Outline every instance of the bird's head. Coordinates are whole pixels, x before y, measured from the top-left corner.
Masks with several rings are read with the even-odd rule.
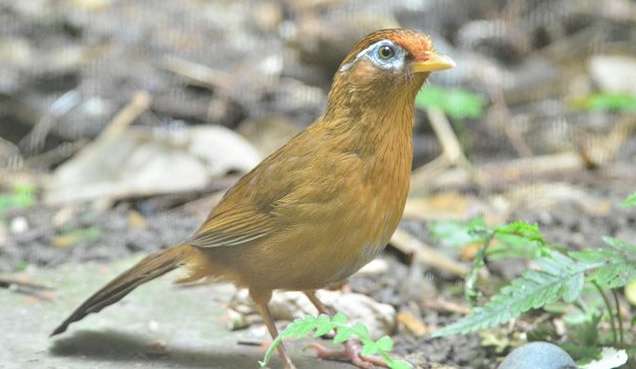
[[[347,110],[356,110],[363,107],[381,106],[385,104],[396,105],[401,101],[412,104],[414,97],[431,72],[452,68],[456,65],[450,58],[436,53],[428,36],[412,30],[402,29],[387,29],[374,32],[359,41],[345,58],[336,72],[330,94],[328,111],[340,108]]]

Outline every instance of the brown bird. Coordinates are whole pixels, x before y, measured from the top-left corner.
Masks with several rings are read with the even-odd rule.
[[[313,291],[349,277],[382,251],[400,221],[408,194],[412,159],[412,135],[415,96],[431,72],[454,67],[453,60],[434,52],[430,38],[424,35],[407,29],[387,29],[371,33],[357,43],[343,61],[335,75],[325,111],[321,117],[239,180],[227,193],[192,237],[181,244],[150,255],[103,287],[74,311],[51,335],[63,333],[71,323],[118,301],[138,286],[177,268],[186,267],[188,275],[177,282],[191,282],[206,278],[231,282],[240,287],[247,288],[272,336],[279,335],[267,305],[274,290],[302,290],[321,313],[327,312]],[[352,344],[347,344],[347,359],[360,367],[370,367],[368,358],[362,357]],[[287,368],[295,368],[283,346],[279,346],[279,353]],[[322,350],[318,353],[324,357],[336,356],[333,352]]]

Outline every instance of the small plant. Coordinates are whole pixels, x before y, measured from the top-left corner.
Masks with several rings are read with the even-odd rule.
[[[582,359],[589,359],[600,352],[601,343],[597,328],[604,313],[586,303],[585,297],[594,292],[602,302],[611,327],[613,346],[631,349],[625,339],[625,325],[621,316],[617,288],[624,286],[636,278],[636,245],[610,237],[604,237],[604,247],[586,249],[582,251],[570,251],[546,242],[537,225],[521,222],[516,222],[493,228],[486,227],[483,221],[472,221],[467,224],[467,233],[484,243],[475,258],[473,267],[466,280],[465,289],[466,298],[473,304],[478,300],[479,292],[476,287],[479,271],[486,266],[486,258],[500,256],[508,257],[521,256],[532,260],[532,267],[501,289],[485,304],[476,308],[466,317],[434,333],[434,337],[463,334],[493,327],[512,320],[533,309],[546,308],[558,302],[575,307],[583,313],[584,318],[579,321],[579,326],[572,328],[572,332],[586,332],[588,347],[573,347],[580,351]],[[623,203],[624,207],[636,206],[636,194],[632,194]],[[581,338],[583,334],[572,334]]]
[[[604,111],[627,112],[636,112],[636,95],[624,93],[599,93],[597,94],[593,94],[574,102],[574,105],[581,108],[592,111]]]
[[[388,336],[384,336],[377,340],[371,338],[367,327],[361,323],[349,324],[347,317],[343,314],[339,313],[331,317],[325,315],[315,316],[308,316],[295,320],[283,331],[279,335],[272,343],[266,352],[263,360],[259,362],[261,367],[266,367],[277,347],[286,339],[297,339],[311,336],[316,337],[320,337],[334,330],[335,334],[333,341],[336,345],[343,343],[351,338],[357,338],[362,344],[362,355],[368,356],[377,355],[383,358],[390,369],[409,369],[412,367],[405,361],[396,359],[390,356],[393,346],[393,340]]]
[[[0,214],[1,214],[11,209],[20,208],[25,208],[33,205],[35,201],[36,191],[35,185],[27,184],[15,184],[9,193],[0,193]]]
[[[486,101],[482,96],[463,89],[448,89],[429,85],[425,88],[419,91],[415,102],[417,107],[424,108],[436,108],[442,110],[451,118],[455,120],[466,119],[479,119],[483,114]]]
[[[636,207],[636,192],[633,193],[625,199],[621,205],[623,208],[627,208]]]

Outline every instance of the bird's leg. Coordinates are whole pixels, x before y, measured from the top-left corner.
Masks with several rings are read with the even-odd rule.
[[[308,291],[304,291],[304,293],[310,301],[315,307],[318,311],[319,314],[332,315],[334,314],[334,312],[320,301],[316,295],[316,291],[314,290],[306,290]]]
[[[258,294],[250,290],[250,295],[255,303],[260,315],[265,323],[273,340],[275,340],[279,333],[277,329],[268,306],[269,301],[271,298],[271,291],[264,294],[262,293]],[[280,357],[284,364],[286,369],[296,369],[287,352],[284,344],[282,341],[277,349]]]
[[[361,356],[361,347],[360,343],[354,340],[348,340],[344,345],[344,350],[335,350],[329,349],[318,343],[313,343],[308,346],[315,349],[319,358],[326,360],[330,360],[347,361],[360,368],[365,369],[370,369],[375,367],[373,366],[387,367],[386,363],[382,358]],[[320,314],[333,315],[333,312],[320,301],[317,297],[314,290],[304,291],[304,293],[316,308]]]

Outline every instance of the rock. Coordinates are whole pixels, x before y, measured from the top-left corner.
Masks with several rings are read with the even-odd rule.
[[[188,288],[175,288],[169,276],[144,285],[116,304],[75,324],[64,334],[53,339],[48,338],[50,331],[80,303],[98,288],[136,261],[131,259],[106,265],[93,263],[67,265],[53,270],[40,270],[31,267],[23,276],[36,283],[43,282],[56,289],[54,301],[39,300],[20,294],[0,289],[0,327],[3,343],[0,347],[0,369],[83,369],[87,368],[106,369],[134,368],[141,369],[199,369],[231,369],[256,368],[263,357],[262,348],[237,344],[243,340],[243,332],[228,332],[224,327],[225,306],[233,288],[226,283]],[[298,368],[331,369],[348,369],[350,365],[318,360],[312,353],[301,350],[305,342],[288,342],[291,355]],[[277,356],[272,363],[271,368],[283,368]]]
[[[618,93],[627,93],[636,94],[636,58],[624,56],[596,55],[590,59],[589,66],[589,70],[592,77],[602,91]]]
[[[300,60],[306,64],[318,67],[327,76],[332,76],[342,59],[350,50],[354,42],[365,35],[378,29],[399,27],[398,21],[390,14],[381,14],[361,11],[356,13],[342,12],[336,12],[328,17],[317,17],[312,14],[307,14],[299,20],[295,34],[290,40],[290,45],[299,51]]]
[[[576,364],[567,352],[553,344],[545,342],[533,342],[522,346],[512,351],[504,360],[497,369],[577,369]]]
[[[300,132],[300,128],[285,117],[276,115],[266,117],[262,119],[251,120],[243,122],[239,127],[239,133],[250,141],[263,157],[267,156],[287,142],[298,133]]]
[[[112,136],[102,136],[86,147],[73,158],[56,169],[46,186],[45,201],[50,204],[57,204],[106,198],[110,199],[197,190],[203,189],[211,179],[225,174],[231,170],[245,172],[257,165],[261,158],[259,154],[245,139],[228,129],[220,126],[201,126],[192,128],[180,127],[173,129],[153,130],[141,128],[131,128]]]
[[[626,364],[628,360],[628,356],[625,350],[619,350],[614,348],[608,347],[604,347],[598,359],[590,362],[581,367],[584,369],[610,369],[622,367]]]
[[[316,296],[328,307],[344,314],[353,322],[361,322],[369,328],[370,335],[374,338],[392,334],[396,324],[396,310],[390,305],[380,303],[364,295],[356,293],[345,293],[338,291],[319,290]],[[273,317],[277,320],[284,320],[289,321],[309,315],[316,315],[317,311],[302,292],[285,292],[275,293],[269,305]],[[256,315],[256,308],[248,295],[248,291],[239,291],[234,297],[229,307],[234,311],[230,314],[234,329],[244,328],[256,320],[248,317]]]
[[[524,30],[518,28],[518,25],[513,26],[507,22],[500,20],[490,20],[480,19],[471,21],[463,25],[458,31],[457,38],[459,44],[462,48],[480,52],[483,55],[487,55],[507,64],[515,64],[522,60],[524,49],[528,49],[527,40]]]

